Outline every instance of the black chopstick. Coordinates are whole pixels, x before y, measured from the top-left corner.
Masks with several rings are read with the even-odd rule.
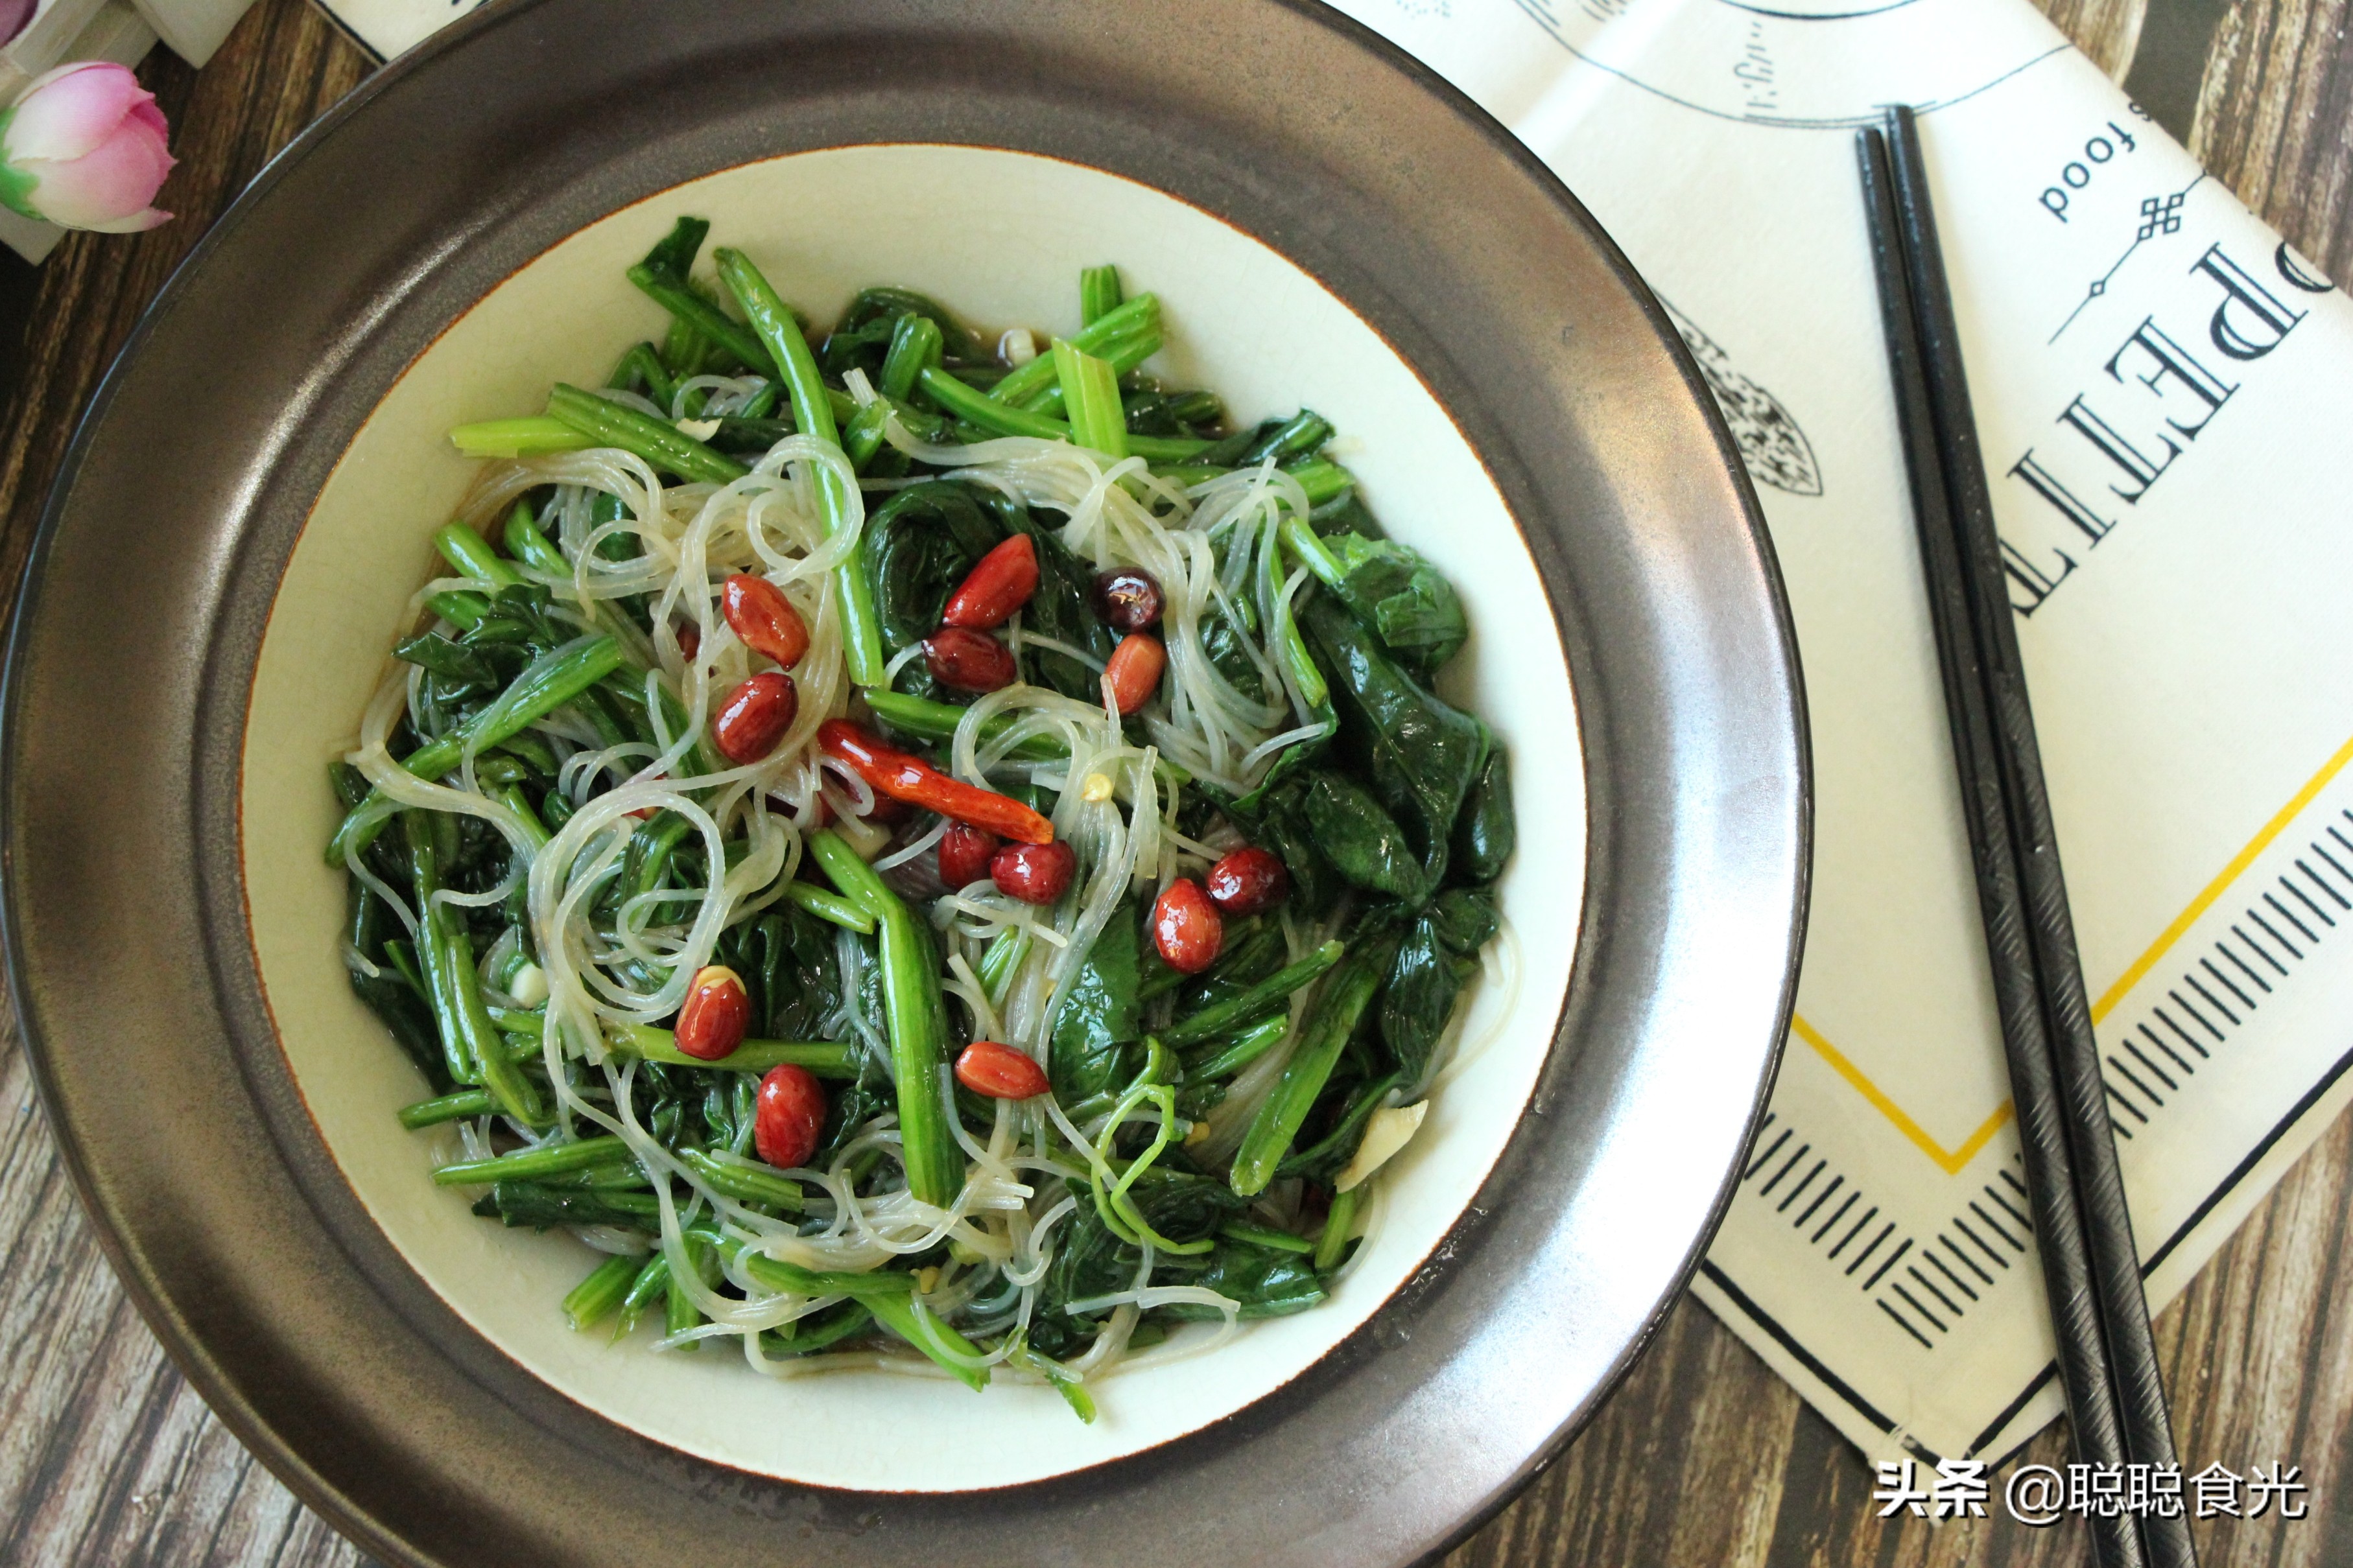
[[[1857,147],[1896,400],[2000,1013],[2067,1404],[2079,1458],[2091,1464],[2173,1464],[2174,1455],[2131,1232],[2108,1127],[2094,1046],[1953,318],[1912,116],[1894,110],[1886,132],[1862,131]],[[2183,1520],[2094,1516],[2090,1521],[2102,1563],[2189,1568],[2193,1562]]]
[[[2090,1247],[2090,1264],[2129,1462],[2161,1468],[2179,1465],[2149,1322],[2145,1285],[2109,1121],[2105,1091],[2000,550],[1915,117],[1907,107],[1888,111],[1887,137],[1915,321],[1981,667],[2000,747],[2004,799],[2008,804],[2053,1067],[2063,1096],[2076,1194]],[[2195,1568],[2186,1516],[2148,1513],[2140,1521],[2148,1557],[2156,1568]]]

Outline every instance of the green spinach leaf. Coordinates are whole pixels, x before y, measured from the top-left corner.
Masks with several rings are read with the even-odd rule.
[[[1326,545],[1345,573],[1339,592],[1359,621],[1375,632],[1392,657],[1425,681],[1458,650],[1468,637],[1468,622],[1452,584],[1407,545],[1339,531],[1325,538]]]
[[[1054,1094],[1065,1108],[1074,1108],[1092,1097],[1110,1094],[1131,1079],[1137,1070],[1142,1032],[1138,1015],[1140,909],[1130,901],[1116,909],[1084,959],[1054,1019],[1050,1044],[1050,1077]]]
[[[1261,791],[1254,801],[1231,803],[1228,809],[1251,826],[1253,840],[1276,853],[1283,861],[1291,881],[1290,904],[1305,916],[1319,919],[1330,911],[1345,882],[1317,847],[1303,807],[1310,777],[1303,772]]]
[[[1341,727],[1337,749],[1409,840],[1422,866],[1424,888],[1439,886],[1447,868],[1450,837],[1465,797],[1484,764],[1493,742],[1484,725],[1433,696],[1386,654],[1375,635],[1328,595],[1310,597],[1301,612],[1300,622],[1330,680]]]
[[[1380,1002],[1379,1025],[1382,1039],[1409,1085],[1421,1081],[1464,986],[1478,971],[1476,960],[1451,949],[1441,934],[1441,917],[1435,906],[1414,920],[1391,966]]]
[[[1167,1268],[1169,1281],[1206,1287],[1240,1303],[1239,1317],[1252,1320],[1287,1315],[1312,1308],[1325,1298],[1325,1289],[1309,1257],[1228,1240],[1200,1259],[1170,1260],[1190,1267]],[[1214,1307],[1177,1302],[1158,1310],[1166,1317],[1183,1320],[1216,1320],[1223,1315]]]
[[[1485,888],[1455,888],[1441,894],[1430,908],[1439,939],[1451,952],[1473,956],[1497,931],[1498,917],[1493,890]]]
[[[1454,830],[1452,850],[1457,874],[1470,880],[1488,883],[1501,875],[1515,846],[1515,825],[1507,752],[1500,743],[1493,745],[1475,785],[1465,803]]]
[[[1316,848],[1339,874],[1356,886],[1408,900],[1418,900],[1427,890],[1423,868],[1404,831],[1369,791],[1342,774],[1319,770],[1309,775],[1303,803],[1306,822]]]

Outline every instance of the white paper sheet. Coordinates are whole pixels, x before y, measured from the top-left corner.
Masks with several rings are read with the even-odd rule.
[[[1815,896],[1796,1025],[1768,1121],[1696,1291],[1868,1454],[2005,1457],[2061,1408],[1894,424],[1851,129],[1897,100],[1918,106],[2079,934],[2153,1306],[2174,1296],[2348,1097],[2353,898],[2353,646],[2337,626],[2352,556],[2333,459],[2353,415],[2353,310],[2021,0],[1925,0],[1868,11],[1688,0],[1349,0],[1344,7],[1429,61],[1525,138],[1583,199],[1671,306],[1745,443],[1789,586],[1811,710],[1819,790]]]

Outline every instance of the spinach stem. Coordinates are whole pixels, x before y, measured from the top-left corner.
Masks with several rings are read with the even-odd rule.
[[[915,1302],[910,1296],[894,1296],[872,1298],[865,1302],[878,1321],[976,1392],[982,1390],[989,1381],[989,1368],[976,1368],[950,1357],[958,1356],[978,1359],[981,1352],[968,1339]]]
[[[1175,1048],[1219,1037],[1266,1013],[1300,988],[1314,982],[1340,961],[1345,950],[1338,940],[1327,940],[1305,956],[1229,998],[1199,1010],[1161,1032],[1162,1042]]]
[[[626,1143],[618,1136],[602,1135],[583,1140],[522,1150],[489,1159],[455,1163],[434,1169],[434,1184],[443,1185],[486,1185],[503,1181],[524,1180],[627,1163],[633,1159]]]
[[[576,386],[559,383],[550,394],[546,413],[601,444],[631,452],[652,466],[690,481],[723,485],[742,478],[751,470],[670,424]]]
[[[821,1078],[855,1079],[860,1070],[860,1051],[854,1045],[824,1041],[807,1042],[745,1039],[729,1056],[714,1059],[698,1058],[676,1049],[673,1032],[640,1024],[619,1026],[611,1043],[614,1052],[668,1066],[763,1074],[779,1065],[797,1065]]]
[[[488,1089],[469,1089],[411,1104],[398,1111],[399,1121],[406,1130],[416,1131],[455,1121],[492,1113],[497,1107]]]
[[[1259,1109],[1236,1153],[1230,1177],[1232,1191],[1244,1197],[1255,1196],[1267,1187],[1324,1089],[1364,1013],[1388,974],[1398,941],[1391,936],[1351,950],[1334,972],[1303,1022],[1299,1037],[1271,1093]]]
[[[1287,1010],[1261,1020],[1239,1033],[1228,1046],[1197,1065],[1188,1066],[1186,1076],[1188,1082],[1209,1082],[1234,1074],[1280,1042],[1289,1031],[1290,1018]]]
[[[1131,334],[1158,331],[1160,307],[1157,296],[1148,292],[1135,296],[1082,327],[1070,340],[1080,351],[1103,356],[1107,349]],[[1042,355],[1009,372],[992,386],[987,396],[997,402],[1017,405],[1053,383],[1059,372],[1049,356]]]
[[[1318,1271],[1328,1271],[1337,1266],[1345,1249],[1364,1187],[1359,1185],[1332,1197],[1324,1227],[1315,1246],[1312,1260]]]
[[[919,377],[920,385],[944,410],[993,434],[1052,440],[1073,440],[1071,426],[1065,421],[1001,403],[940,369],[925,368]],[[1127,436],[1126,453],[1155,462],[1179,462],[1208,447],[1207,441],[1178,437]],[[1030,363],[1052,363],[1051,356],[1043,355]]]
[[[1082,272],[1080,286],[1082,325],[1091,326],[1102,320],[1123,302],[1123,289],[1117,266],[1106,264],[1084,268]]]
[[[965,1182],[964,1161],[946,1122],[948,1098],[942,1080],[948,1050],[947,1021],[937,959],[927,932],[900,899],[836,831],[823,828],[807,839],[808,851],[844,895],[873,915],[878,921],[885,1007],[901,1124],[902,1153],[910,1191],[921,1201],[944,1208],[954,1203]]]
[[[808,912],[835,924],[862,934],[871,934],[876,929],[876,918],[860,905],[848,899],[807,882],[796,879],[786,886],[785,893],[787,900]]]
[[[830,397],[814,357],[794,315],[747,257],[736,250],[722,247],[713,252],[721,275],[769,353],[789,395],[797,429],[814,439],[839,446],[840,442]],[[844,654],[850,680],[862,688],[883,685],[886,662],[862,544],[836,571],[835,579],[841,614]],[[830,538],[854,526],[851,510],[860,503],[846,479],[829,466],[818,466],[816,478],[825,525]]]
[[[614,1256],[606,1258],[577,1286],[566,1295],[561,1306],[571,1327],[578,1332],[593,1328],[620,1307],[638,1272],[642,1259],[629,1256]]]
[[[1292,1234],[1239,1222],[1229,1222],[1220,1227],[1219,1233],[1222,1237],[1257,1247],[1304,1255],[1315,1253],[1317,1243]]]
[[[621,666],[622,657],[617,640],[607,635],[576,641],[544,654],[523,670],[501,696],[454,731],[415,751],[400,763],[406,773],[435,783],[458,766],[469,750],[479,752],[498,745],[579,696]],[[396,809],[382,791],[374,791],[346,816],[328,846],[326,859],[331,866],[343,866],[347,856],[365,851]]]
[[[672,315],[674,319],[721,347],[751,369],[766,376],[775,374],[776,362],[755,331],[732,319],[679,279],[659,272],[642,262],[627,270],[628,279]]]
[[[1127,456],[1128,437],[1116,374],[1108,362],[1080,350],[1066,340],[1055,339],[1051,348],[1074,441],[1119,461]]]
[[[461,523],[451,523],[437,531],[434,541],[438,551],[453,569],[464,575],[488,582],[493,589],[519,584],[523,579],[512,564],[497,556],[490,544],[477,532]]]
[[[581,450],[596,445],[595,439],[565,421],[546,415],[473,422],[450,428],[448,437],[464,458],[482,459],[511,459],[530,456]]]

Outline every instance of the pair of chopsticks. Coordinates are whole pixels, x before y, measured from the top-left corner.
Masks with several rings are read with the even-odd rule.
[[[2105,1096],[2001,560],[1914,113],[1902,106],[1858,134],[1858,153],[1894,387],[2036,1231],[2077,1458],[2089,1465],[2178,1464],[2153,1344],[2143,1281],[2105,1107]],[[2185,1516],[2092,1514],[2089,1521],[2103,1568],[2195,1568]]]

